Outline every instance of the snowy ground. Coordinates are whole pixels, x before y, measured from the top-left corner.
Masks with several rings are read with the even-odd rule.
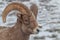
[[[26,4],[27,6],[30,7],[31,4],[31,2],[36,3],[39,9],[39,11],[38,11],[38,17],[37,17],[37,20],[39,24],[41,24],[42,25],[42,28],[40,29],[40,32],[38,34],[35,34],[34,35],[33,34],[31,35],[30,40],[60,40],[60,0],[57,1],[57,0],[36,0],[37,1],[33,0],[29,2],[24,2],[24,4]],[[12,13],[15,13],[15,12],[11,12],[12,15],[8,15],[8,17],[7,17],[7,22],[5,24],[2,22],[1,14],[6,5],[8,4],[5,2],[4,5],[2,5],[2,7],[0,7],[2,9],[0,11],[1,12],[0,14],[0,24],[2,26],[3,25],[3,26],[7,26],[7,25],[10,26],[11,25],[13,26],[16,23],[16,16],[13,14]],[[5,6],[3,7],[3,6]],[[10,19],[12,19],[10,20]],[[1,5],[0,5],[1,6]],[[12,16],[12,17],[11,17]]]

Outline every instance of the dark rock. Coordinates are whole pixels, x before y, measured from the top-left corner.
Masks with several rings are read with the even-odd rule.
[[[56,34],[52,34],[52,36],[47,36],[50,38],[56,38],[58,36]]]
[[[34,37],[34,39],[45,39],[45,36],[40,37],[36,36],[38,37]]]
[[[50,2],[52,0],[38,0],[41,2]]]

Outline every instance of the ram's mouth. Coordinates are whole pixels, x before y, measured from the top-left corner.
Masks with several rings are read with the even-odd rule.
[[[37,34],[38,33],[37,29],[39,28],[37,27],[33,30],[33,34]]]

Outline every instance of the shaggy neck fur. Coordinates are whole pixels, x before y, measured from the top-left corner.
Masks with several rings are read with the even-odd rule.
[[[12,27],[10,28],[6,28],[6,29],[1,31],[0,34],[0,40],[29,40],[30,33],[29,35],[28,35],[23,32],[21,28],[22,27],[22,23],[17,19],[17,23]]]
[[[8,34],[12,34],[10,36],[13,35],[15,36],[13,37],[12,38],[12,39],[9,37],[11,40],[29,40],[29,37],[30,35],[25,34],[22,30],[21,28],[22,26],[21,22],[17,19],[17,22],[13,28],[12,26],[12,30],[11,28],[9,32],[13,32],[12,33],[13,34],[10,33]],[[17,25],[17,26],[16,27],[16,25]]]

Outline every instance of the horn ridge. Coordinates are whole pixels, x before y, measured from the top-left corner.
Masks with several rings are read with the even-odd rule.
[[[27,15],[31,14],[30,9],[29,11],[28,6],[27,8],[24,4],[20,3],[10,3],[12,4],[8,4],[6,8],[4,10],[2,14],[2,19],[5,24],[6,20],[6,17],[10,11],[15,10],[17,10],[23,14],[29,14]]]

